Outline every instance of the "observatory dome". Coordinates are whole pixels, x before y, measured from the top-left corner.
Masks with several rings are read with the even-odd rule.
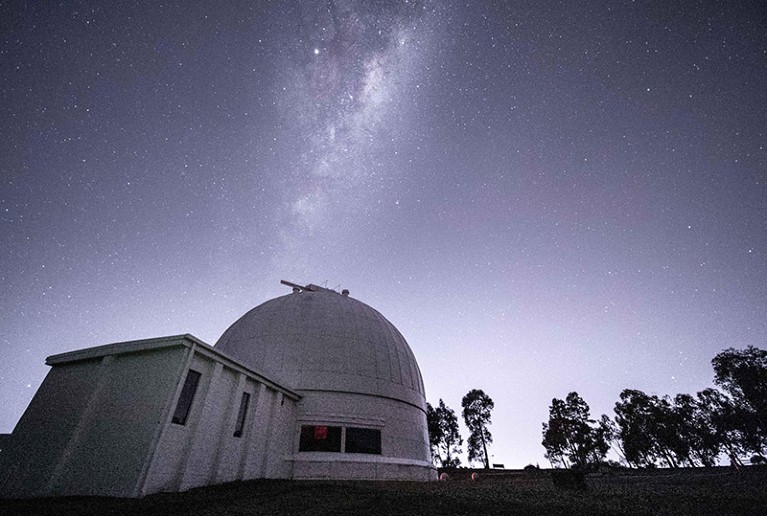
[[[402,401],[425,410],[425,397],[422,377],[414,355],[404,338],[392,323],[370,306],[348,296],[348,290],[341,293],[313,285],[293,289],[293,293],[270,300],[252,309],[231,325],[216,343],[216,348],[255,370],[274,376],[298,391],[323,391],[343,393],[366,394]]]

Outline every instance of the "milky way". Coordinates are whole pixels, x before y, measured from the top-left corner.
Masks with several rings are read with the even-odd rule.
[[[392,143],[406,136],[411,117],[408,91],[419,76],[419,69],[425,65],[433,39],[429,25],[435,15],[433,6],[417,3],[388,6],[377,6],[356,2],[329,3],[325,9],[317,9],[316,3],[306,2],[290,12],[288,25],[297,38],[296,44],[282,65],[286,70],[275,84],[275,94],[287,127],[291,128],[289,138],[295,151],[295,163],[288,165],[283,189],[285,210],[280,216],[283,223],[278,261],[301,258],[300,249],[308,239],[320,233],[324,239],[335,230],[338,240],[344,236],[348,218],[354,218],[382,196],[382,191],[398,179],[398,171],[388,166]]]
[[[442,398],[459,413],[462,394],[480,387],[494,398],[492,461],[514,466],[544,462],[540,430],[552,398],[577,390],[597,415],[610,412],[622,389],[630,387],[658,394],[692,393],[712,385],[711,357],[726,347],[767,346],[767,87],[766,20],[762,3],[574,2],[559,5],[513,2],[232,2],[225,5],[155,2],[94,6],[92,2],[17,2],[0,6],[0,373],[0,432],[10,432],[44,377],[46,355],[107,343],[188,332],[212,344],[230,324],[253,306],[286,292],[279,279],[351,289],[351,295],[379,310],[403,332],[418,359],[432,404]]]

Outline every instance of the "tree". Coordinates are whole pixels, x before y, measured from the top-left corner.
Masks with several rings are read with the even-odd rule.
[[[668,396],[650,396],[654,403],[653,410],[653,425],[656,449],[662,460],[672,467],[681,466],[685,464],[692,466],[698,465],[691,456],[691,440],[694,430],[689,428],[688,417],[692,417],[694,406],[689,403],[685,403],[687,394],[679,398],[680,405],[677,404],[677,398],[672,399]]]
[[[742,416],[732,400],[717,389],[708,388],[697,393],[696,398],[701,411],[701,416],[703,420],[700,424],[709,428],[712,432],[712,446],[717,445],[719,453],[724,452],[731,458],[740,464],[738,457],[745,454],[743,447],[743,435],[739,428],[743,426],[739,420]]]
[[[596,464],[601,464],[604,460],[610,448],[613,437],[613,426],[608,416],[603,414],[597,423],[596,427],[592,429],[592,438],[591,463]]]
[[[620,401],[616,403],[614,410],[616,414],[615,422],[618,428],[617,434],[623,451],[628,464],[637,467],[648,466],[655,463],[653,448],[653,443],[647,428],[650,410],[648,396],[640,390],[625,389],[620,394]]]
[[[543,437],[542,444],[546,450],[545,456],[551,463],[553,467],[561,465],[567,468],[569,465],[566,457],[568,453],[568,438],[566,408],[565,402],[555,398],[549,408],[549,423],[542,423],[543,429]]]
[[[731,348],[725,350],[716,355],[712,361],[715,374],[714,383],[722,388],[725,392],[729,393],[735,403],[738,419],[741,424],[742,444],[745,449],[763,455],[767,444],[767,351],[749,345],[745,350],[738,350]]]
[[[596,421],[590,419],[590,410],[588,404],[575,392],[570,392],[565,400],[553,399],[552,404],[549,408],[549,423],[543,423],[543,439],[542,444],[546,450],[546,457],[554,464],[561,464],[568,468],[570,464],[581,469],[586,469],[589,464],[597,464],[601,463],[609,449],[609,429],[602,424],[596,425]]]
[[[656,461],[663,461],[668,467],[676,468],[681,460],[686,460],[688,456],[684,441],[679,438],[679,427],[669,398],[660,398],[655,395],[650,396],[639,390],[626,389],[620,393],[620,401],[616,403],[615,409],[618,434],[627,462],[638,467],[651,467],[656,465]]]
[[[686,443],[689,463],[694,466],[701,464],[707,467],[715,465],[724,445],[724,435],[718,428],[725,420],[718,421],[715,413],[716,409],[707,391],[712,391],[718,394],[713,388],[698,393],[696,397],[686,394],[678,394],[674,399],[674,409],[681,439]]]
[[[461,453],[460,447],[463,442],[459,432],[458,421],[454,411],[445,405],[441,398],[436,409],[427,403],[427,422],[429,433],[433,459],[440,462],[441,467],[456,467],[460,466],[460,458],[456,455]]]
[[[750,346],[743,350],[737,350],[733,348],[726,349],[715,356],[712,362],[715,373],[714,383],[730,394],[737,401],[741,401],[749,405],[759,416],[763,420],[767,420],[767,351]]]
[[[438,446],[441,439],[441,428],[439,422],[439,416],[431,404],[427,402],[427,429],[429,437],[429,441],[432,458],[432,462],[436,465],[439,458],[439,451]]]
[[[490,465],[487,450],[487,444],[492,442],[492,436],[488,428],[491,423],[491,412],[494,407],[494,403],[492,399],[480,389],[473,389],[466,394],[462,400],[462,415],[470,434],[468,441],[468,451],[469,461],[475,461],[484,462],[485,468],[489,469]]]
[[[612,462],[614,464],[623,466],[627,464],[624,450],[620,439],[619,438],[619,429],[617,425],[610,417],[605,414],[603,414],[598,422],[599,429],[604,438],[605,442],[609,445],[614,445],[616,453],[619,455],[621,463],[608,460],[608,464]]]

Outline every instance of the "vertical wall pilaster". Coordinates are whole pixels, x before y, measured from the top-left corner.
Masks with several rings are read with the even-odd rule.
[[[98,368],[96,384],[91,393],[86,406],[63,451],[62,455],[53,470],[44,490],[43,496],[55,495],[56,485],[64,471],[68,466],[74,451],[80,443],[84,431],[87,425],[91,424],[92,417],[105,386],[109,371],[114,359],[113,355],[105,355],[100,362]]]
[[[228,403],[223,416],[224,424],[220,430],[219,435],[217,440],[218,444],[214,455],[208,480],[208,484],[213,484],[218,481],[220,464],[222,455],[227,452],[229,447],[236,444],[231,442],[233,437],[232,433],[236,422],[242,395],[246,384],[246,376],[242,373],[238,373],[237,383],[232,395],[228,400],[224,401]]]
[[[271,417],[269,399],[271,398],[269,390],[264,383],[258,383],[257,398],[253,413],[248,424],[249,429],[246,443],[246,447],[241,466],[241,479],[247,479],[260,478],[264,475],[262,467],[263,457],[267,452],[266,440],[267,438],[266,426],[265,422]]]
[[[193,344],[187,351],[183,359],[179,361],[178,368],[176,374],[177,380],[176,387],[167,401],[157,428],[153,437],[151,446],[148,452],[143,468],[136,485],[133,496],[140,497],[147,495],[147,488],[154,469],[158,444],[171,423],[175,403],[178,399],[185,380],[185,374],[190,368],[195,352],[195,345]]]
[[[204,433],[205,423],[209,421],[209,417],[213,404],[215,396],[213,394],[217,389],[223,366],[222,364],[217,362],[214,367],[210,379],[206,384],[205,392],[201,393],[204,400],[202,409],[197,417],[189,423],[194,427],[190,428],[192,436],[188,441],[187,445],[184,450],[184,458],[180,470],[178,490],[184,490],[192,486],[194,471],[194,467],[189,467],[195,462],[191,460],[192,456],[198,449],[205,437]]]

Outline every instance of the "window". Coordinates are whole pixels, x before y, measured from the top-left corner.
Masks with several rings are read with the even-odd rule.
[[[181,425],[185,425],[191,408],[194,397],[201,375],[201,373],[193,370],[189,370],[178,400],[177,405],[172,420],[173,423]]]
[[[346,427],[345,453],[381,454],[381,431],[376,429],[358,428]]]
[[[341,427],[327,426],[302,426],[301,431],[299,447],[299,451],[314,452],[341,452]]]
[[[234,432],[233,437],[240,437],[242,436],[246,418],[249,404],[250,394],[243,392],[240,405]]]
[[[341,452],[342,427],[318,425],[303,425],[301,429],[299,448],[299,452]],[[344,453],[381,454],[381,429],[376,429],[346,427]]]

